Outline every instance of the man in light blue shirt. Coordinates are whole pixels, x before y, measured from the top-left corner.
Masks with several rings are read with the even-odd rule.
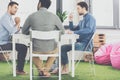
[[[0,22],[0,50],[12,50],[12,44],[10,40],[10,37],[11,35],[16,33],[19,32],[20,28],[19,26],[20,22],[18,21],[17,20],[15,24],[14,20],[13,22],[12,15],[15,15],[17,11],[18,7],[18,3],[14,2],[11,1],[8,5],[8,8],[6,13],[1,17]],[[25,45],[21,44],[16,44],[16,49],[18,52],[18,57],[17,72],[15,73],[22,75],[26,74],[27,73],[23,71],[25,59],[27,51],[27,47]]]
[[[85,49],[85,48],[90,40],[96,29],[96,21],[92,15],[88,13],[88,4],[87,6],[86,2],[79,2],[77,5],[77,10],[79,14],[79,15],[83,15],[83,20],[80,20],[78,25],[74,27],[73,24],[73,17],[71,14],[69,17],[70,20],[69,25],[70,30],[66,31],[66,33],[70,34],[74,34],[72,33],[76,34],[80,35],[80,36],[75,45],[75,48],[76,50],[80,50],[84,51]],[[67,66],[68,62],[67,52],[71,50],[72,49],[72,45],[63,45],[61,49],[61,61],[63,66],[62,70],[62,74],[67,74],[68,72]],[[89,44],[88,48],[87,49],[88,51],[92,51],[92,40]]]
[[[9,13],[5,13],[1,19],[0,22],[0,45],[2,45],[8,43],[9,39],[11,35],[18,32],[20,30],[17,28],[18,27],[14,25],[14,22],[11,15]]]

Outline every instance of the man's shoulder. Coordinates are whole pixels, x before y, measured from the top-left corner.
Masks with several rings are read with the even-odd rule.
[[[38,11],[32,13],[28,16],[33,16],[34,15],[39,12],[36,12]]]
[[[44,11],[35,11],[37,12],[33,12],[33,13],[29,15],[32,16],[33,16],[37,14],[38,15],[46,14],[47,15],[55,15],[51,12],[47,11],[42,12]]]
[[[1,15],[0,22],[4,22],[4,20],[9,19],[9,15],[5,13],[5,15],[4,13],[2,17]]]
[[[95,20],[94,16],[92,14],[88,13],[87,16],[88,19],[91,19]]]
[[[48,18],[56,19],[59,17],[55,14],[49,11],[39,12],[41,11],[37,11],[29,15],[29,18],[33,18],[38,16],[39,15],[43,15],[44,14],[45,15],[50,17]]]

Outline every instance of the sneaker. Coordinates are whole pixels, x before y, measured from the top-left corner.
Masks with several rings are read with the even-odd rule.
[[[16,71],[16,74],[19,75],[28,75],[28,73],[24,71]]]

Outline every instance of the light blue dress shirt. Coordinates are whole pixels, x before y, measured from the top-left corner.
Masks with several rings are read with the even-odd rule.
[[[17,27],[15,25],[11,15],[7,13],[6,13],[1,17],[0,22],[0,45],[3,45],[9,43],[10,36],[13,34],[18,32]]]

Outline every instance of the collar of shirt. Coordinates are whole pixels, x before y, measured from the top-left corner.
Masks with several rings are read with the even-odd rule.
[[[11,15],[7,12],[6,11],[6,15],[8,15],[12,24],[14,24],[14,22],[12,16],[13,15]]]
[[[82,17],[86,17],[89,13],[87,13]]]
[[[11,16],[8,12],[4,13],[10,17],[10,19],[12,19],[12,14]]]
[[[47,8],[42,7],[38,10],[47,10]]]

